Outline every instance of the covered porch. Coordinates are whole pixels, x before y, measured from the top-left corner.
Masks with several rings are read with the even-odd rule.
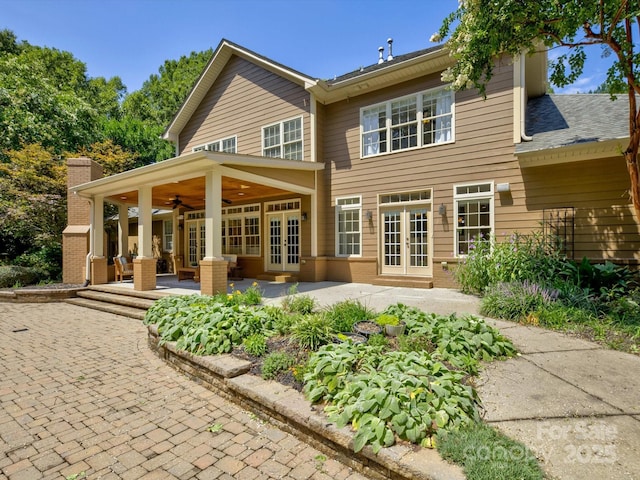
[[[93,284],[108,283],[108,257],[129,257],[133,265],[133,289],[143,291],[156,289],[157,261],[163,257],[159,252],[169,255],[172,273],[196,269],[199,291],[205,295],[227,290],[228,257],[236,258],[245,277],[255,277],[264,272],[298,272],[311,281],[319,278],[316,269],[318,223],[317,174],[325,165],[319,163],[204,151],[184,155],[116,175],[70,186],[70,193],[76,198],[87,199],[89,208],[88,249],[84,271],[85,278]],[[118,210],[115,240],[111,246],[105,238],[104,204],[116,205]],[[129,207],[137,208],[134,249],[130,248]],[[166,212],[160,226],[154,218],[153,211],[162,208]]]

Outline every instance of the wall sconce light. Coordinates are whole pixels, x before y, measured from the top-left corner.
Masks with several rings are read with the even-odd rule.
[[[503,193],[510,192],[510,184],[508,183],[500,183],[496,185],[496,189],[498,193]]]
[[[308,217],[307,212],[303,212],[301,215],[302,222],[303,221],[307,221]]]
[[[373,220],[372,219],[372,211],[370,210],[369,209],[366,213],[366,219],[369,221]]]
[[[438,211],[439,215],[443,216],[446,215],[446,205],[443,203],[442,202],[438,209]]]

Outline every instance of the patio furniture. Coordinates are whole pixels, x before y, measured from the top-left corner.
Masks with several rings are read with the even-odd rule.
[[[133,278],[133,268],[131,264],[127,262],[126,258],[122,256],[117,256],[113,258],[114,262],[115,274],[116,281],[122,282],[125,277]]]
[[[177,273],[178,281],[189,279],[193,280],[195,282],[200,282],[199,267],[182,267],[177,269]]]

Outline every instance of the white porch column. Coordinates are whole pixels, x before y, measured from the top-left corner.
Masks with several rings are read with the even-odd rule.
[[[94,238],[94,243],[93,256],[99,258],[104,258],[104,196],[95,196],[94,199]]]
[[[208,171],[205,176],[206,187],[205,188],[205,233],[206,237],[205,254],[206,259],[220,258],[222,255],[222,238],[221,234],[222,226],[221,214],[222,202],[222,186],[221,173],[214,171]]]
[[[145,258],[153,258],[152,243],[152,186],[143,186],[138,189],[138,206],[139,210],[138,225],[138,257]]]
[[[126,256],[128,253],[128,232],[129,228],[128,221],[128,209],[127,205],[121,204],[118,207],[118,256]]]

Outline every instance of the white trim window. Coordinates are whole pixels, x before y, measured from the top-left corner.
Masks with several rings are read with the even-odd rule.
[[[248,256],[259,256],[261,252],[260,221],[260,204],[252,204],[235,207],[227,207],[222,210],[222,241],[224,254],[234,254]]]
[[[440,87],[412,95],[361,109],[361,156],[366,157],[428,146],[438,144],[454,142],[454,92],[447,88]]]
[[[173,252],[173,220],[163,220],[163,252]]]
[[[205,144],[200,145],[193,147],[192,152],[202,151],[208,151],[230,153],[237,153],[237,136],[233,136],[226,138],[222,139],[212,142]]]
[[[346,197],[336,198],[336,255],[341,257],[352,256],[361,256],[361,250],[362,200],[361,196],[355,196],[351,197]]]
[[[262,128],[262,138],[263,156],[296,160],[303,160],[303,126],[302,117],[298,117],[267,126]]]
[[[455,248],[458,256],[467,256],[472,248],[473,242],[488,238],[492,235],[494,220],[494,196],[493,181],[484,183],[459,185],[454,186],[454,202],[456,215]]]

